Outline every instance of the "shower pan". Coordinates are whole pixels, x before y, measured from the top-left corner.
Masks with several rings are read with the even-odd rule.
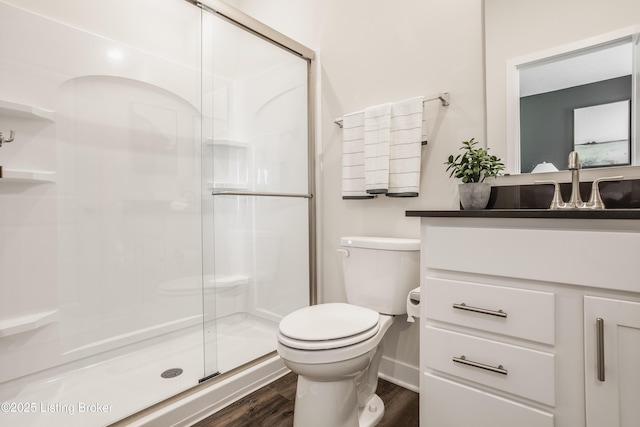
[[[46,1],[0,0],[0,130],[12,131],[13,141],[0,147],[0,322],[0,416],[1,426],[95,426],[111,424],[170,399],[175,409],[178,394],[200,393],[219,383],[232,388],[235,380],[246,386],[245,371],[266,377],[273,375],[255,361],[275,360],[277,322],[286,314],[315,301],[315,208],[313,196],[312,51],[218,1],[153,0],[111,2],[107,13],[89,13],[87,2],[71,1],[69,10]]]

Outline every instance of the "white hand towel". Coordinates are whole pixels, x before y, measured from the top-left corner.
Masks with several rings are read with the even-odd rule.
[[[423,97],[417,97],[393,103],[391,111],[391,141],[389,155],[389,188],[387,196],[392,197],[417,197],[419,193],[421,161],[421,148],[423,137]]]
[[[384,194],[388,192],[389,180],[389,154],[391,131],[391,103],[366,108],[364,114],[364,139],[365,161],[365,186],[367,193],[374,194]]]
[[[342,157],[342,199],[368,199],[376,197],[368,194],[365,189],[364,152],[364,111],[348,114],[343,117],[343,134]]]

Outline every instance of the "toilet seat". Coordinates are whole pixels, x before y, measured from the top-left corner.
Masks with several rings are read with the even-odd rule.
[[[280,343],[289,347],[302,350],[326,350],[349,346],[365,341],[378,333],[380,316],[378,312],[367,308],[341,303],[328,303],[303,308],[295,311],[285,317],[280,323],[278,337]]]

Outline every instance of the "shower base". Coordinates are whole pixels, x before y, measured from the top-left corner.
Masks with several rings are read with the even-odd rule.
[[[208,374],[216,371],[225,372],[256,359],[275,350],[277,324],[248,314],[235,314],[218,320],[207,329],[212,337],[203,348],[203,326],[197,325],[136,344],[130,351],[119,349],[118,354],[101,361],[80,361],[3,384],[2,401],[9,402],[7,409],[3,406],[0,418],[2,426],[35,427],[45,425],[70,427],[103,426],[134,413],[198,384],[198,380],[205,376],[204,365]],[[169,378],[160,377],[165,370],[177,368],[183,370],[180,375]]]

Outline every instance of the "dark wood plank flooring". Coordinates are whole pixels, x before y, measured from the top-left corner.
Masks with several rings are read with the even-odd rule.
[[[293,425],[293,416],[297,377],[294,373],[290,373],[197,423],[192,427],[288,427]],[[418,394],[381,379],[378,384],[377,393],[385,404],[385,415],[377,427],[417,427],[419,423],[419,402]]]

